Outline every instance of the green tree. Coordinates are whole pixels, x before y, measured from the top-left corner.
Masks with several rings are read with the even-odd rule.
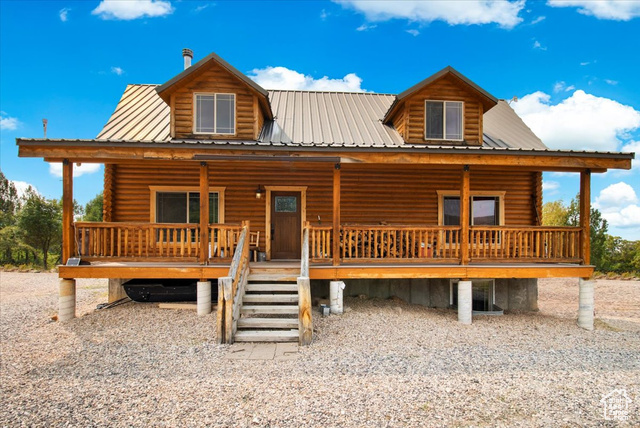
[[[84,211],[83,221],[92,221],[101,222],[103,219],[103,193],[101,192],[95,197],[86,204]]]
[[[15,185],[5,177],[4,173],[0,170],[0,229],[15,223],[15,215],[20,205],[18,194]]]
[[[566,226],[568,223],[568,209],[560,199],[556,201],[548,202],[543,205],[542,214],[542,224],[546,226]]]
[[[55,200],[48,200],[29,189],[24,199],[24,204],[18,215],[18,225],[24,233],[24,242],[29,245],[42,251],[43,257],[43,269],[48,270],[48,259],[50,248],[56,245],[60,245],[61,240],[62,218],[62,211],[59,202]]]

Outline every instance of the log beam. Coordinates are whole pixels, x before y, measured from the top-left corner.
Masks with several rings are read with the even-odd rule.
[[[590,169],[581,172],[580,177],[580,227],[582,228],[581,253],[583,264],[588,265],[590,264],[590,201],[591,193],[590,189],[591,173]]]
[[[333,246],[332,250],[333,256],[333,265],[337,267],[340,263],[340,224],[341,218],[340,214],[341,182],[341,176],[340,172],[341,164],[336,162],[333,172]]]
[[[461,264],[466,266],[469,262],[469,217],[470,209],[469,205],[470,195],[470,168],[466,164],[463,168],[461,178],[460,205],[460,213],[461,235],[460,241],[461,255]]]
[[[62,238],[63,242],[62,247],[62,265],[66,264],[67,260],[75,254],[75,245],[73,225],[73,163],[66,159],[63,162],[63,167],[62,176],[63,180],[62,227]]]
[[[200,244],[199,255],[199,260],[201,264],[205,264],[208,262],[209,254],[209,232],[208,228],[209,222],[209,173],[208,164],[205,162],[200,162],[200,209],[199,240]]]

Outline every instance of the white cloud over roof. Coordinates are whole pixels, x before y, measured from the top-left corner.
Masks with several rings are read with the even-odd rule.
[[[616,20],[627,21],[640,16],[640,2],[631,0],[549,0],[548,5],[554,7],[577,7],[579,13],[593,16],[599,19]]]
[[[426,1],[422,0],[392,1],[335,0],[335,2],[364,14],[369,21],[384,21],[392,19],[405,19],[411,21],[424,22],[443,21],[451,25],[491,24],[495,23],[505,28],[511,28],[523,21],[518,15],[525,5],[525,0],[511,1],[502,0],[492,1],[473,0],[463,1]]]
[[[294,70],[279,66],[273,67],[270,66],[262,69],[253,69],[247,76],[253,80],[261,86],[267,89],[284,90],[334,91],[353,92],[364,92],[365,90],[361,88],[362,79],[354,73],[350,73],[341,78],[332,79],[326,76],[316,79],[309,75],[305,75]]]
[[[103,19],[126,20],[132,20],[141,18],[165,16],[171,14],[174,10],[169,1],[155,0],[129,0],[125,1],[119,0],[102,0],[98,6],[91,13],[99,16]]]
[[[556,104],[550,102],[551,96],[545,93],[538,91],[523,97],[511,104],[514,109],[523,120],[546,145],[554,149],[597,150],[604,151],[615,151],[621,144],[621,138],[628,132],[640,128],[640,113],[630,106],[624,105],[613,100],[588,94],[581,90],[577,90],[571,96]]]
[[[78,166],[74,164],[73,171],[73,176],[76,177],[97,172],[100,168],[101,164],[91,164],[85,163]],[[56,177],[62,177],[62,163],[49,163],[49,170],[50,174]]]

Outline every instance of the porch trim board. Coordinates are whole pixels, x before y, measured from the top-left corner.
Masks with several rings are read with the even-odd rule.
[[[595,266],[571,264],[529,264],[525,263],[485,264],[472,264],[463,266],[458,264],[422,265],[418,264],[366,264],[362,263],[337,266],[312,264],[309,268],[309,279],[355,279],[448,278],[536,278],[590,278]],[[229,264],[212,265],[157,263],[107,263],[99,265],[59,266],[59,278],[187,278],[192,279],[227,277],[229,270]]]

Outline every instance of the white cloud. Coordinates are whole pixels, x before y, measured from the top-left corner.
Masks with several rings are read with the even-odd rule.
[[[560,187],[560,183],[553,181],[544,180],[542,185],[543,191],[548,193],[550,195],[557,193],[557,192]]]
[[[374,24],[370,24],[364,23],[355,29],[357,30],[355,31],[367,31],[371,29],[374,29],[378,26]]]
[[[321,12],[320,17],[322,21],[326,20],[326,19],[330,14],[324,9],[322,9]]]
[[[111,72],[119,76],[123,74],[124,72],[124,70],[120,67],[111,67]]]
[[[605,82],[610,85],[616,85],[620,82],[613,80],[609,79],[605,79]]]
[[[548,50],[547,49],[547,47],[542,46],[540,42],[536,40],[535,39],[533,46],[534,49],[538,49],[544,51]]]
[[[269,67],[262,69],[253,69],[248,76],[261,86],[270,89],[304,90],[321,91],[335,91],[358,92],[366,91],[361,87],[362,79],[354,73],[350,73],[340,79],[331,79],[326,76],[319,79],[315,79],[311,76],[303,74],[285,67]]]
[[[125,1],[115,0],[102,0],[100,4],[91,13],[97,15],[106,20],[112,19],[119,20],[130,20],[148,17],[158,17],[171,14],[174,10],[169,1],[157,0],[129,0]]]
[[[79,177],[85,174],[89,174],[97,172],[100,168],[101,164],[85,163],[78,166],[74,164],[73,171],[73,177]],[[62,163],[49,163],[49,173],[56,177],[62,177]]]
[[[580,66],[586,66],[591,64],[591,62],[587,61],[583,62],[580,62]]]
[[[522,97],[510,105],[541,140],[551,148],[558,149],[593,150],[614,151],[621,144],[619,137],[640,127],[640,113],[632,107],[621,104],[613,100],[588,94],[581,90],[577,90],[568,98],[555,105],[550,103],[550,96],[540,91]]]
[[[16,130],[19,124],[19,123],[18,119],[13,117],[9,117],[4,111],[0,112],[0,130]]]
[[[199,13],[204,10],[208,8],[210,6],[215,5],[215,3],[208,3],[206,4],[200,5],[194,8],[193,11],[195,13]]]
[[[421,33],[417,30],[415,29],[408,29],[410,30],[406,30],[406,32],[414,36],[414,37],[419,35]]]
[[[68,15],[71,9],[69,8],[64,8],[59,11],[59,17],[62,22],[67,22],[68,20]]]
[[[640,206],[637,205],[638,198],[633,188],[625,182],[621,182],[611,185],[602,190],[593,204],[593,207],[600,210],[603,216],[609,223],[612,227],[627,228],[636,227],[640,226]]]
[[[635,158],[632,162],[632,169],[640,169],[640,141],[631,141],[622,146],[621,151],[624,152],[631,152],[635,153]]]
[[[565,81],[560,81],[556,82],[553,89],[554,93],[563,92],[567,92],[571,91],[575,89],[575,85],[571,85],[567,86]]]
[[[479,0],[457,1],[422,1],[418,0],[396,1],[337,0],[333,0],[343,6],[364,14],[369,21],[384,21],[394,19],[402,19],[427,23],[435,21],[444,21],[451,25],[464,25],[496,23],[504,28],[512,28],[523,21],[518,15],[525,5],[525,0],[509,1],[504,0],[492,1]]]
[[[540,16],[532,20],[531,25],[534,25],[545,20],[547,18],[544,16]]]
[[[20,198],[24,196],[29,187],[31,187],[36,194],[40,194],[40,193],[35,186],[27,182],[21,181],[17,181],[11,180],[16,189],[17,193]]]
[[[599,19],[617,20],[622,21],[627,21],[640,16],[640,2],[629,0],[600,0],[596,1],[592,0],[548,0],[548,5],[554,7],[578,7],[578,12],[585,15],[593,16]]]

